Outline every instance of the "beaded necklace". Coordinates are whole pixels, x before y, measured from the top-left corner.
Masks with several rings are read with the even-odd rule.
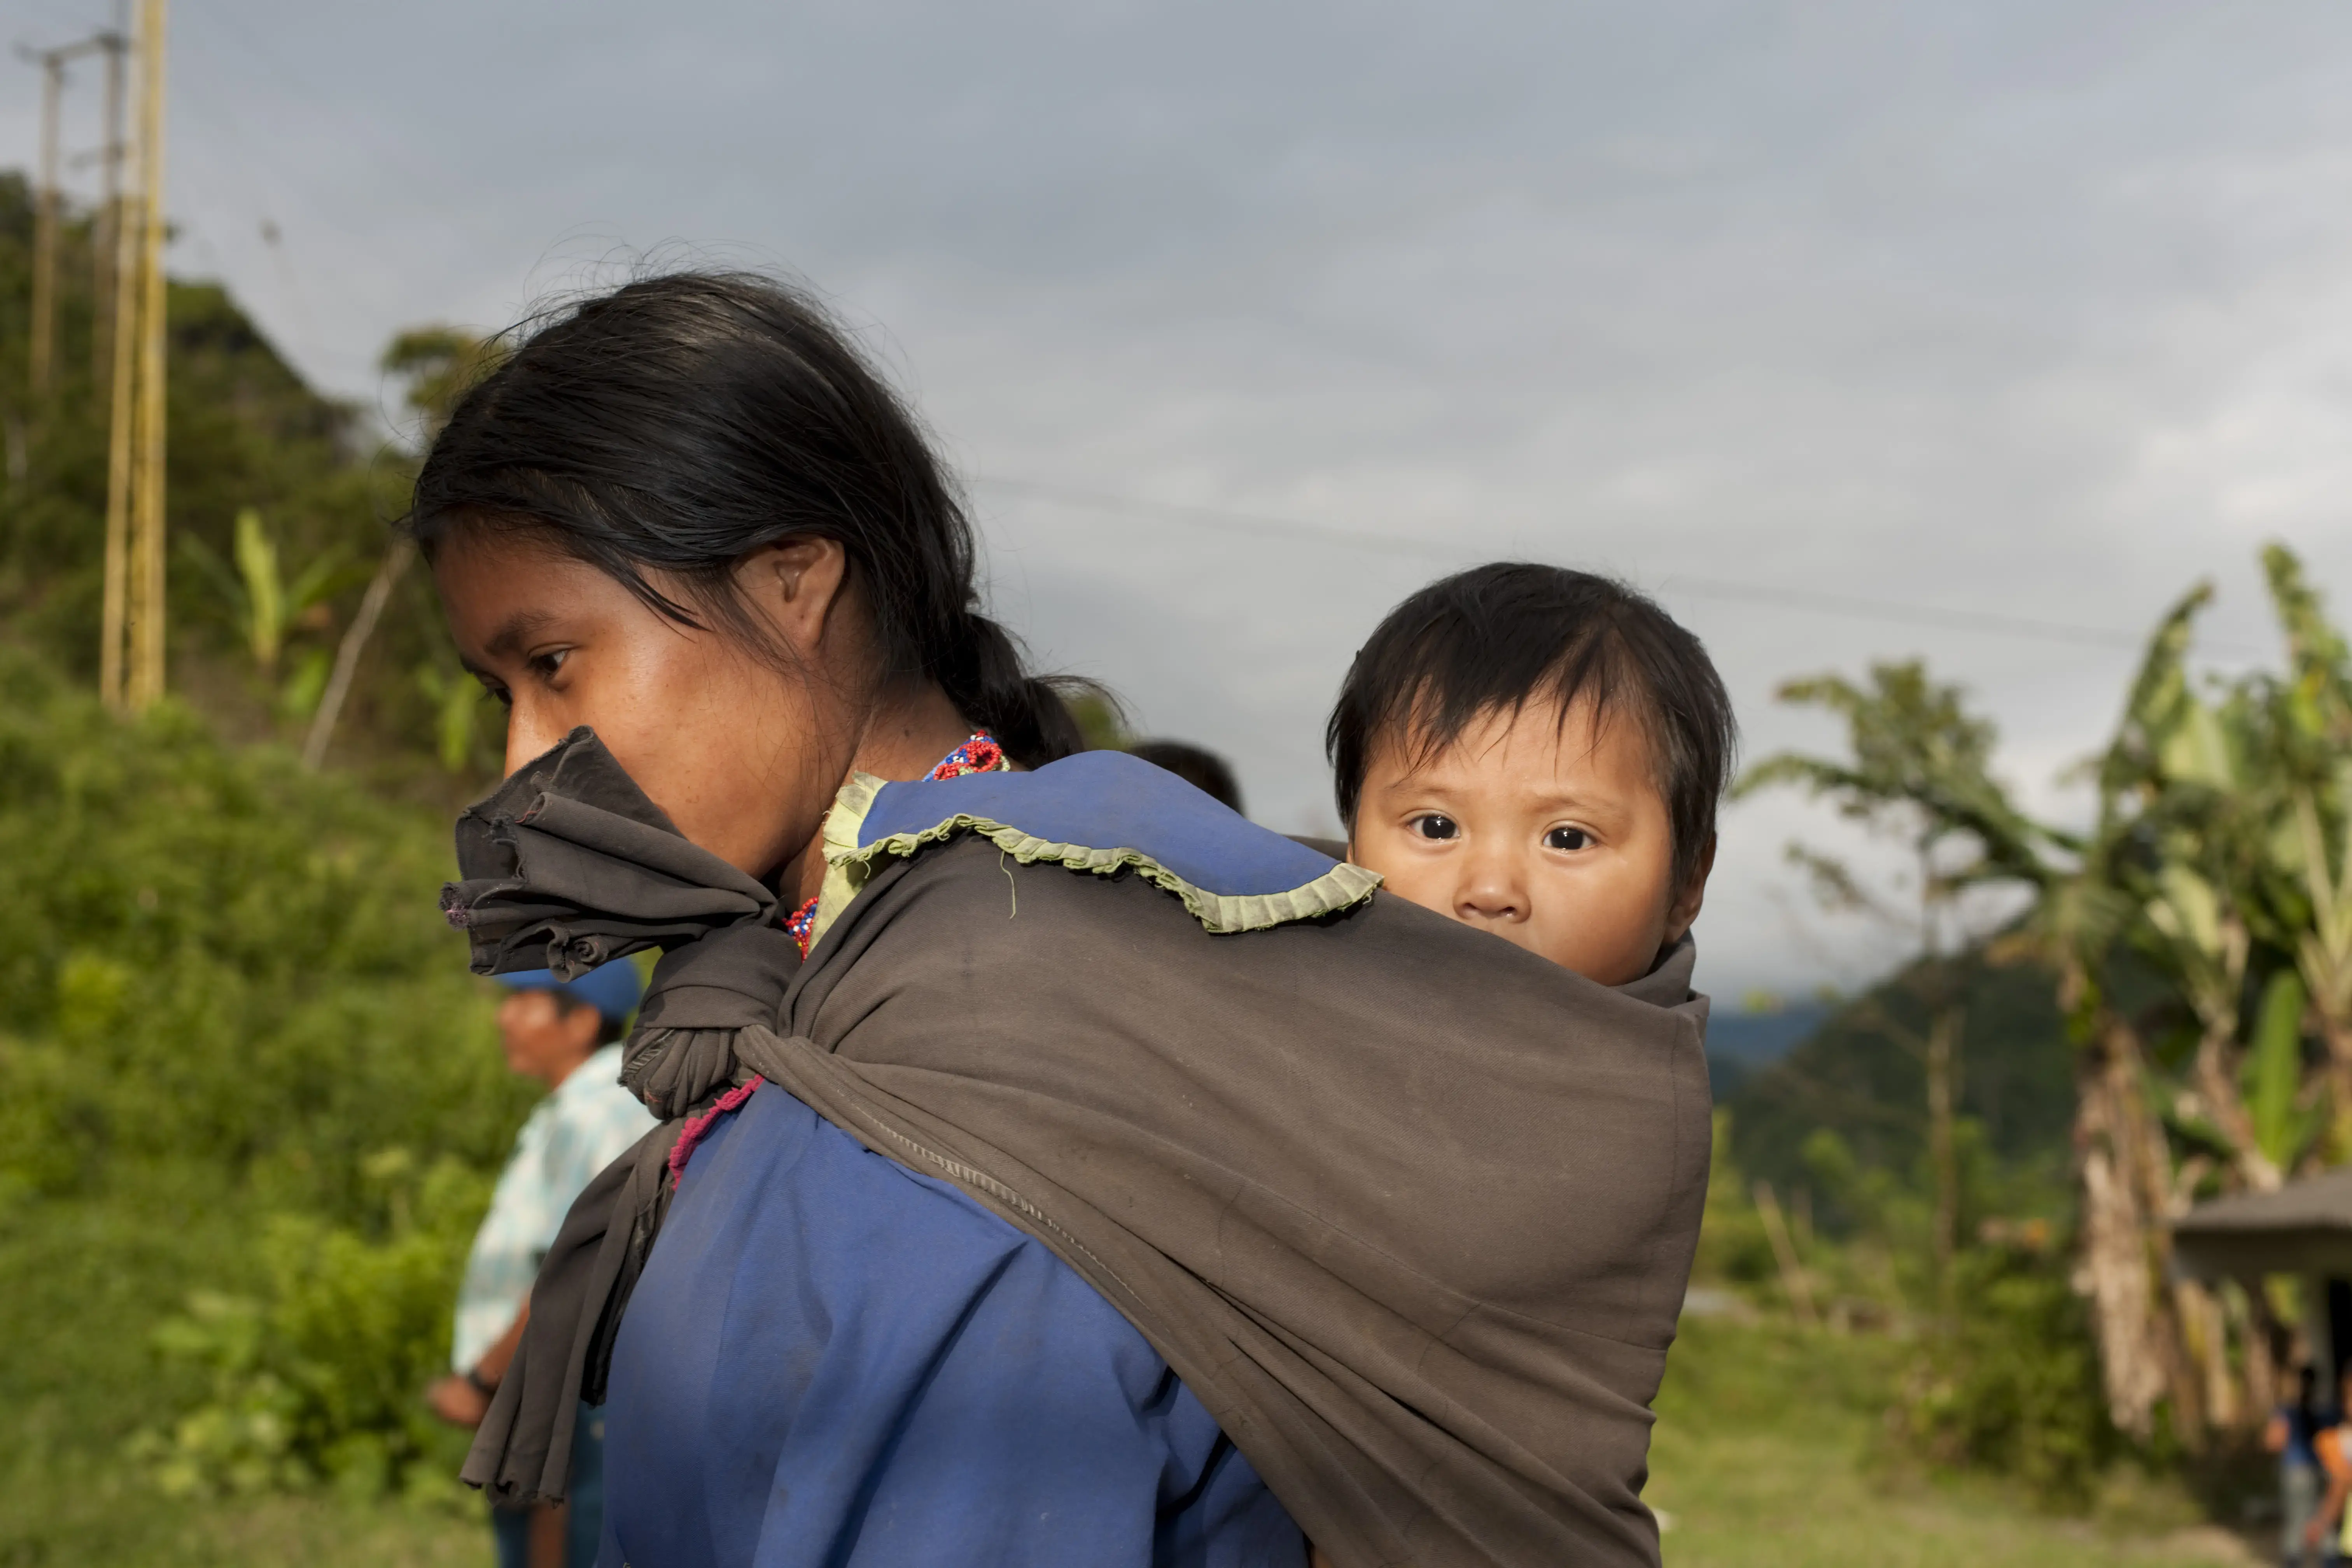
[[[983,773],[1009,771],[1011,765],[1001,745],[984,728],[973,733],[968,740],[950,752],[925,775],[927,780],[935,781]],[[782,920],[782,928],[792,935],[804,960],[811,948],[819,900],[814,897]]]

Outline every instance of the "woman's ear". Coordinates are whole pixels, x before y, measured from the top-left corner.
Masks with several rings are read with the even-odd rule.
[[[1707,882],[1717,853],[1717,842],[1716,835],[1710,832],[1693,871],[1669,908],[1665,938],[1668,946],[1677,942],[1687,932],[1700,912]]]
[[[735,569],[736,585],[743,599],[759,612],[794,654],[804,660],[813,660],[823,645],[835,612],[845,598],[848,567],[845,551],[838,540],[797,535],[761,545],[740,559]]]

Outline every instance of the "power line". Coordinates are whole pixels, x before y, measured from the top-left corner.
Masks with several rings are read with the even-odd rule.
[[[2147,634],[1984,611],[1912,604],[1676,574],[1661,584],[1661,590],[1910,626],[1931,625],[1959,630],[2135,650],[2146,647]],[[972,481],[993,489],[1068,506],[1172,521],[1252,535],[1335,545],[1366,552],[1450,563],[1463,559],[1466,552],[1438,542],[1366,532],[1337,526],[1097,492],[1001,476],[979,475]]]

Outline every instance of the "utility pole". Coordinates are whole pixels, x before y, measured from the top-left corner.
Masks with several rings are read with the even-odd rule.
[[[162,692],[163,674],[163,344],[162,251],[163,7],[160,0],[142,0],[136,40],[112,34],[110,84],[117,133],[110,149],[110,183],[115,183],[108,275],[110,431],[100,680],[101,699],[117,710],[142,707]],[[126,54],[134,56],[141,68],[141,109],[135,139],[120,135],[120,85]]]
[[[91,234],[93,328],[91,344],[93,385],[106,388],[112,369],[115,315],[115,255],[122,217],[124,161],[128,149],[124,113],[128,18],[118,12],[118,26],[89,40],[105,53],[102,131],[103,140],[99,154],[102,170],[101,199]]]
[[[59,201],[58,178],[59,115],[67,55],[63,50],[49,50],[35,56],[43,69],[42,116],[32,279],[32,316],[28,361],[29,388],[37,414],[48,391],[57,316],[56,260]]]
[[[42,68],[43,79],[41,133],[34,241],[28,383],[37,409],[50,387],[56,357],[58,307],[57,268],[62,199],[59,173],[61,106],[68,63],[86,54],[104,50],[109,56],[107,120],[108,195],[110,204],[120,191],[114,162],[119,158],[121,37],[118,33],[102,32],[72,44],[43,51],[18,47],[19,57]]]
[[[141,0],[138,45],[141,84],[139,134],[142,211],[139,248],[137,412],[131,466],[128,621],[129,658],[124,685],[124,700],[132,710],[145,710],[163,694],[165,675],[165,371],[166,294],[163,250],[166,232],[163,199],[164,164],[165,0]]]
[[[101,618],[100,694],[104,702],[119,710],[126,705],[124,644],[129,614],[131,491],[132,473],[137,262],[139,226],[128,201],[118,199],[114,206],[113,258],[108,266],[111,282],[110,364],[106,379],[110,393],[110,434]]]

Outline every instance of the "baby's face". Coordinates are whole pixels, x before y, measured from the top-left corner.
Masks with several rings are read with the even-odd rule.
[[[1361,788],[1350,844],[1350,859],[1383,876],[1389,891],[1497,935],[1603,984],[1622,984],[1649,972],[1661,950],[1685,931],[1698,912],[1712,847],[1685,886],[1675,885],[1672,828],[1640,724],[1621,714],[1596,731],[1589,700],[1572,706],[1563,725],[1556,707],[1538,700],[1513,715],[1487,714],[1420,767],[1408,769],[1405,748],[1378,747]]]

